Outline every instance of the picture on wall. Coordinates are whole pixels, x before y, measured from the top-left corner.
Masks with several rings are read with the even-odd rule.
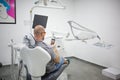
[[[0,0],[0,24],[16,24],[16,1],[14,0]]]

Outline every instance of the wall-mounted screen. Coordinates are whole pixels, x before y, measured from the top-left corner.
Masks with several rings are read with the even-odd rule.
[[[39,15],[35,14],[34,17],[33,25],[32,28],[33,28],[37,25],[42,25],[45,29],[47,25],[47,22],[48,16]]]

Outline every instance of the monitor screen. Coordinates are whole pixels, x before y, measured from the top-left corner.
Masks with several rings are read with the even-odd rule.
[[[33,28],[37,25],[41,25],[45,28],[46,28],[48,16],[39,15],[35,14],[34,17],[33,25],[32,28]]]

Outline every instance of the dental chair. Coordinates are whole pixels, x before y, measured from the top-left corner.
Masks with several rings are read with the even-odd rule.
[[[20,61],[21,67],[19,69],[19,80],[23,79],[25,77],[26,79],[27,80],[27,79],[30,80],[26,77],[29,77],[29,76],[26,76],[29,72],[29,75],[31,76],[32,80],[57,80],[57,79],[63,71],[68,65],[69,64],[64,64],[60,67],[61,68],[49,74],[45,74],[46,72],[46,67],[47,63],[51,60],[51,56],[46,52],[48,51],[46,51],[42,48],[41,47],[29,48],[26,46],[24,46],[21,50],[20,52],[21,62]],[[26,75],[24,76],[22,74],[24,71]],[[24,64],[26,68],[27,67],[26,71],[24,67],[23,68]]]

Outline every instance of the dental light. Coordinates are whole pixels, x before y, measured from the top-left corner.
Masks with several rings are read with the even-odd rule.
[[[37,1],[33,4],[37,5],[37,7],[45,8],[49,8],[60,9],[65,9],[65,6],[63,6],[60,0],[39,0]]]
[[[100,36],[94,31],[87,28],[73,21],[68,21],[69,27],[70,25],[71,32],[73,36],[75,39],[65,39],[70,41],[73,40],[80,40],[84,42],[86,42],[86,40],[95,39],[93,38],[98,38],[99,40],[99,42],[92,44],[95,46],[106,48],[108,49],[112,47],[113,45],[101,40]]]

